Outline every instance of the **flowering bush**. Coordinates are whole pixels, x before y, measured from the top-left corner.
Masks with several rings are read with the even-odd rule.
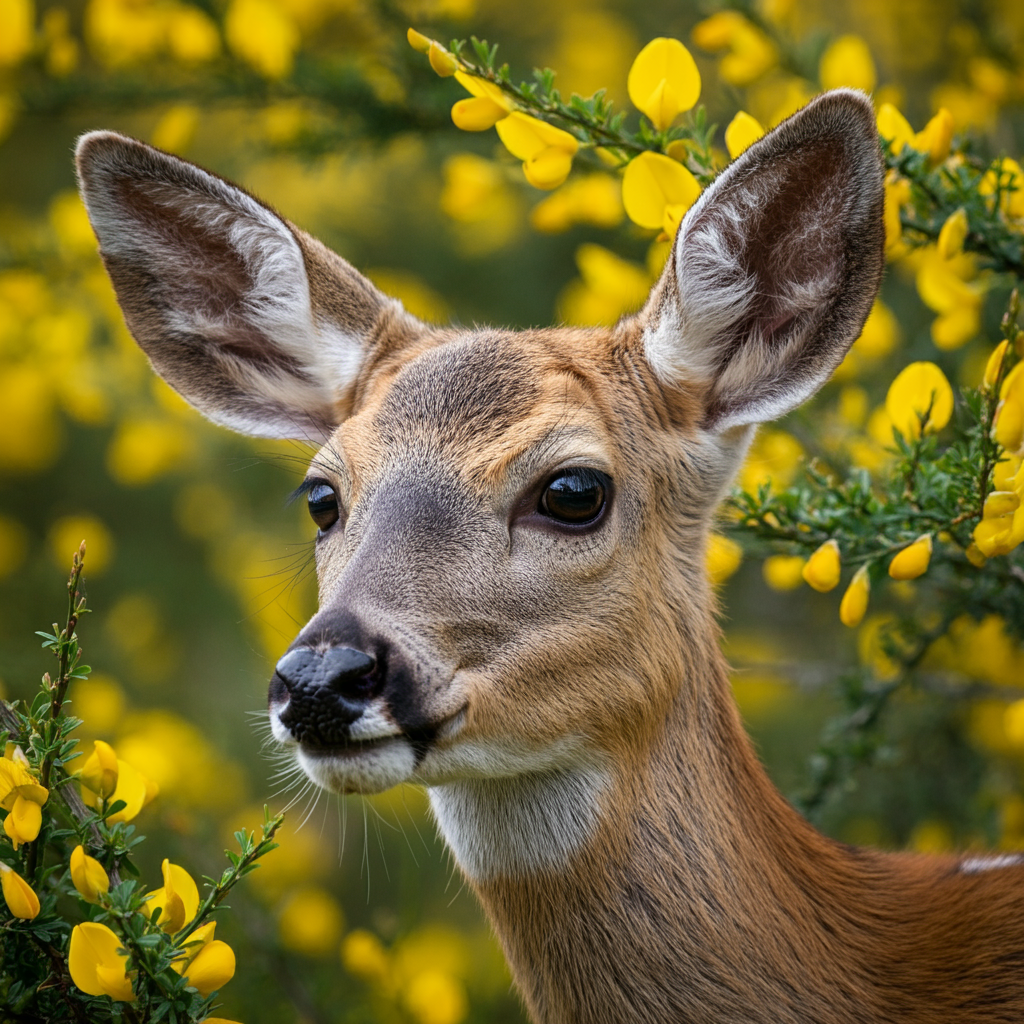
[[[284,818],[266,814],[260,838],[243,830],[236,833],[239,853],[228,852],[229,865],[218,879],[207,879],[208,894],[202,900],[196,883],[184,868],[163,859],[163,886],[147,891],[132,858],[143,839],[130,823],[157,794],[157,785],[115,754],[110,745],[98,740],[79,768],[73,762],[82,755],[73,733],[83,722],[69,714],[71,684],[86,679],[92,669],[82,664],[77,625],[87,609],[79,588],[86,553],[83,541],[68,582],[69,605],[65,628],[40,635],[59,663],[55,676],[45,673],[37,696],[24,708],[0,701],[4,755],[0,762],[0,798],[7,841],[0,841],[3,935],[0,939],[0,996],[6,1020],[157,1022],[161,1020],[227,1022],[209,1015],[217,993],[235,974],[235,957],[230,945],[214,937],[216,922],[211,916],[235,884],[258,866],[258,859],[275,848],[273,839]]]

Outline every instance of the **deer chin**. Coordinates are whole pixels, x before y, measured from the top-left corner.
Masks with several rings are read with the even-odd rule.
[[[410,779],[414,772],[417,756],[412,742],[402,735],[354,742],[344,746],[320,749],[297,745],[296,758],[299,765],[308,777],[321,788],[342,794],[372,794],[382,792]]]

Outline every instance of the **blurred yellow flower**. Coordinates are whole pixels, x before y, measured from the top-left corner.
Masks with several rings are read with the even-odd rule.
[[[341,946],[341,960],[348,972],[365,980],[379,983],[386,979],[390,970],[390,962],[387,952],[378,936],[371,932],[361,929],[355,929],[345,936]]]
[[[913,542],[895,555],[889,565],[888,572],[891,578],[898,580],[909,580],[914,579],[924,574],[928,568],[933,548],[932,534],[922,534]]]
[[[199,109],[192,104],[175,104],[167,110],[154,127],[150,140],[154,146],[172,153],[180,153],[187,149],[192,140],[199,122]]]
[[[199,8],[190,6],[176,6],[168,13],[167,30],[167,38],[170,51],[177,60],[187,64],[199,63],[211,60],[219,54],[221,46],[219,32],[213,20]]]
[[[899,327],[894,312],[879,299],[876,299],[859,336],[836,372],[836,379],[846,380],[859,374],[871,365],[889,354],[899,342]]]
[[[839,616],[843,625],[852,628],[857,627],[863,619],[867,609],[870,592],[870,582],[868,566],[865,565],[858,569],[845,592],[840,605]]]
[[[74,703],[76,716],[84,720],[84,728],[91,735],[98,735],[110,734],[122,722],[126,706],[125,692],[112,677],[102,673],[94,673],[87,679],[77,680],[75,684]]]
[[[906,247],[902,240],[901,208],[909,202],[911,195],[910,183],[906,179],[895,176],[895,172],[890,172],[886,178],[884,189],[884,204],[883,219],[885,231],[885,250],[888,259],[892,260],[906,252]]]
[[[0,0],[0,67],[11,67],[21,62],[32,50],[35,40],[35,6],[32,0]]]
[[[708,51],[729,50],[720,63],[719,70],[723,79],[733,86],[742,87],[748,85],[774,67],[778,61],[778,52],[774,44],[767,35],[736,11],[718,11],[697,24],[692,31],[691,38],[696,45]]]
[[[322,887],[307,885],[292,892],[287,898],[279,914],[279,933],[282,944],[290,950],[312,957],[334,955],[340,941],[343,927],[343,914],[337,900]]]
[[[786,431],[761,429],[757,434],[739,475],[739,484],[745,490],[755,494],[762,484],[770,484],[773,490],[783,490],[793,480],[803,461],[804,451],[798,440]]]
[[[803,579],[815,590],[822,593],[827,592],[835,588],[839,582],[841,570],[840,552],[838,544],[834,539],[830,539],[817,548],[807,561],[802,570]]]
[[[590,224],[597,227],[610,228],[618,226],[624,215],[620,183],[610,175],[601,173],[594,173],[576,177],[534,206],[530,213],[530,222],[533,229],[546,233],[556,233],[568,230],[573,224]]]
[[[932,164],[937,164],[948,158],[954,127],[954,122],[950,111],[943,107],[928,121],[925,127],[915,136],[912,144],[917,150],[928,154]]]
[[[23,473],[37,472],[50,466],[58,454],[61,438],[60,424],[54,413],[54,387],[44,368],[24,364],[12,365],[0,366],[0,407],[3,411],[3,419],[0,428],[0,468]]]
[[[515,110],[497,123],[496,127],[500,138],[512,155],[523,161],[523,170],[528,181],[535,187],[543,189],[553,189],[564,182],[571,170],[572,160],[578,149],[578,142],[572,135],[543,121]]]
[[[459,224],[473,226],[460,237],[464,248],[473,254],[493,251],[508,243],[519,230],[519,208],[515,197],[507,186],[504,168],[494,161],[469,153],[458,153],[448,157],[443,166],[444,185],[440,199],[441,210]]]
[[[638,310],[646,300],[652,281],[645,269],[620,257],[595,243],[585,243],[576,250],[576,261],[581,277],[568,283],[560,295],[558,301],[558,317],[564,322],[582,326],[612,325],[624,315]]]
[[[819,66],[819,76],[823,90],[829,90],[844,87],[848,87],[870,92],[874,89],[876,82],[876,72],[874,62],[867,44],[859,35],[843,35],[832,42],[822,55]]]
[[[125,486],[143,486],[180,466],[192,450],[192,439],[186,427],[177,421],[149,418],[143,419],[127,418],[120,422],[107,450],[106,462],[109,473],[115,481]]]
[[[766,558],[762,566],[762,575],[767,585],[773,590],[781,592],[793,590],[799,587],[803,581],[803,569],[807,560],[798,555],[774,555]]]
[[[50,202],[48,213],[49,222],[55,233],[62,249],[69,254],[93,256],[97,253],[97,243],[84,206],[77,192],[68,190],[58,193]]]
[[[727,537],[717,533],[712,533],[710,538],[706,556],[707,571],[713,585],[717,586],[723,583],[736,572],[742,562],[743,552],[739,544]]]
[[[652,229],[659,228],[672,238],[685,213],[701,194],[701,188],[695,177],[678,162],[662,154],[646,151],[632,160],[625,168],[622,185],[623,206],[629,218],[642,227]]]
[[[7,864],[0,860],[0,886],[5,901],[10,912],[14,917],[24,920],[32,920],[39,914],[40,906],[37,895],[24,879]]]
[[[682,43],[675,39],[659,37],[645,45],[633,62],[627,80],[627,87],[630,98],[635,107],[643,112],[657,129],[662,131],[668,128],[679,114],[691,109],[697,102],[701,89],[700,75],[693,57]]]
[[[406,271],[373,268],[364,270],[365,275],[385,293],[400,300],[405,308],[415,316],[429,323],[447,323],[451,316],[450,308],[443,298],[416,275]]]
[[[83,845],[78,845],[72,852],[69,863],[71,879],[74,886],[83,899],[91,903],[97,903],[99,895],[109,892],[109,878],[101,863],[85,853]]]
[[[71,934],[68,957],[68,967],[74,984],[82,991],[89,995],[98,996],[105,995],[117,1001],[134,1001],[132,981],[127,972],[127,953],[121,952],[122,942],[108,926],[95,922],[84,922],[74,927]]]
[[[725,129],[724,138],[730,158],[735,159],[751,145],[764,135],[764,129],[758,120],[741,109],[733,118]]]
[[[224,21],[224,29],[228,44],[235,54],[248,63],[267,79],[279,79],[290,75],[295,57],[300,42],[299,31],[293,19],[277,4],[269,0],[231,0]]]
[[[908,439],[916,439],[922,434],[922,418],[928,415],[923,427],[925,433],[937,432],[947,424],[952,414],[954,401],[952,389],[941,369],[935,363],[921,361],[910,364],[899,373],[890,386],[886,399],[885,407],[894,427]]]
[[[1016,161],[1010,158],[1002,158],[993,165],[982,178],[979,189],[982,195],[993,196],[999,193],[999,208],[1006,216],[1016,220],[1024,219],[1024,172]]]
[[[511,98],[497,85],[486,80],[458,71],[454,74],[456,79],[473,97],[458,101],[453,107],[451,113],[452,119],[456,126],[465,131],[482,131],[490,128],[509,115],[514,108]]]
[[[899,154],[906,145],[910,145],[914,137],[913,129],[902,113],[892,103],[883,103],[880,107],[877,114],[877,125],[880,136],[891,143],[891,152],[895,155]]]
[[[467,1016],[469,1007],[464,987],[458,979],[442,971],[429,969],[416,975],[409,983],[404,994],[404,1002],[414,1019],[420,1024],[460,1024]]]
[[[963,247],[969,231],[969,225],[966,210],[962,206],[946,219],[941,230],[937,242],[937,252],[944,259],[951,259],[963,252]]]
[[[993,350],[987,360],[982,382],[982,386],[987,390],[994,388],[1001,372],[1006,353],[1009,346],[1009,340],[1004,338]]]
[[[1024,700],[1017,700],[1007,706],[1003,714],[1003,728],[1007,739],[1016,747],[1024,747]]]

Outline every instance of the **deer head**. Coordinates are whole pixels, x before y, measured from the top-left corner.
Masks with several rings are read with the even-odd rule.
[[[459,862],[473,879],[559,868],[582,848],[669,726],[688,737],[682,759],[731,712],[714,676],[714,600],[704,570],[704,550],[715,509],[743,457],[754,425],[794,409],[824,383],[859,332],[875,296],[883,264],[882,168],[872,108],[860,93],[838,91],[821,96],[748,149],[709,186],[681,223],[670,258],[643,311],[608,329],[446,329],[421,324],[325,247],[244,191],[183,160],[107,131],[84,135],[76,152],[83,196],[128,325],[160,375],[211,420],[247,434],[318,442],[304,487],[315,523],[320,607],[276,667],[268,692],[273,731],[317,784],[341,792],[375,792],[410,779],[425,784]]]

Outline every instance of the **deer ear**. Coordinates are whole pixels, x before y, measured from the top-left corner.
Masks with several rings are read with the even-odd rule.
[[[190,163],[111,132],[93,132],[79,139],[76,155],[80,189],[128,326],[159,374],[209,419],[246,434],[323,442],[347,413],[357,376],[369,345],[385,332],[418,333],[422,326],[339,257],[242,190]]]
[[[703,395],[704,426],[717,431],[776,418],[806,400],[825,382],[859,333],[876,295],[884,263],[883,169],[874,114],[866,95],[850,90],[838,90],[820,96],[751,146],[706,189],[681,223],[670,259],[641,316],[646,358],[662,382]]]

